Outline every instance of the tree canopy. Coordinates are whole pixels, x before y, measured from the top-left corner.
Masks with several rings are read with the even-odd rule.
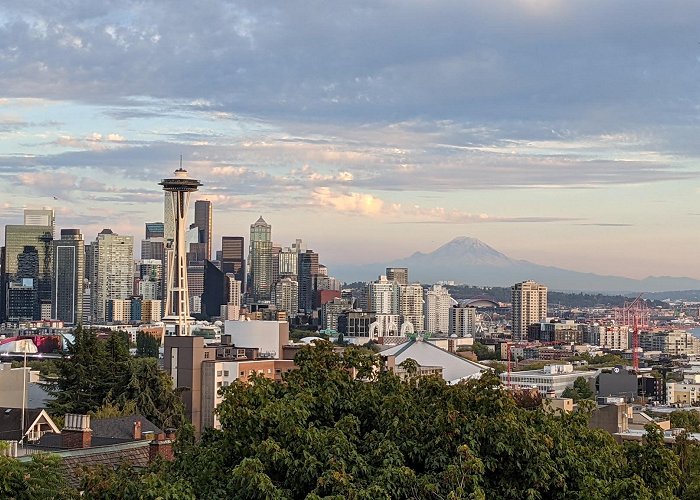
[[[133,403],[135,410],[160,427],[179,427],[184,419],[184,408],[178,395],[172,388],[172,382],[167,374],[159,369],[157,359],[149,357],[134,358],[129,355],[128,337],[120,332],[111,333],[107,340],[101,340],[95,332],[78,328],[75,333],[75,341],[68,346],[68,355],[56,362],[58,377],[51,379],[51,394],[56,398],[47,404],[52,415],[63,415],[67,413],[87,414],[97,412],[107,404],[122,408]]]
[[[607,432],[589,429],[586,410],[568,414],[548,412],[540,408],[522,408],[490,373],[477,380],[450,386],[438,377],[413,378],[403,382],[391,373],[376,371],[376,355],[365,350],[349,347],[344,356],[334,353],[329,345],[303,348],[296,359],[299,369],[286,373],[283,384],[255,376],[250,384],[238,382],[223,390],[224,401],[218,408],[221,430],[206,431],[200,443],[182,446],[169,473],[190,485],[198,497],[345,499],[406,498],[494,498],[512,499],[577,498],[583,499],[662,498],[677,487],[679,473],[673,453],[654,440],[649,445],[619,446]],[[652,476],[653,466],[667,471],[659,478]]]

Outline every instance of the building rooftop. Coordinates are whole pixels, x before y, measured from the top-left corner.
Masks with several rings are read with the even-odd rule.
[[[414,359],[421,367],[442,367],[442,377],[450,384],[455,384],[461,381],[474,378],[479,378],[481,374],[490,369],[486,366],[469,360],[444,350],[428,342],[421,340],[411,340],[402,344],[380,351],[380,356],[394,356],[397,366],[407,359]]]

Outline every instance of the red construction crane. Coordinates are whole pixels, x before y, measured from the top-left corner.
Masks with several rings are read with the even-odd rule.
[[[643,294],[641,294],[631,302],[625,302],[624,306],[620,311],[618,309],[620,324],[632,330],[632,358],[633,368],[635,372],[639,373],[639,352],[640,348],[639,339],[639,330],[642,328],[648,328],[650,323],[649,318],[649,312],[646,306],[646,302],[642,298]]]

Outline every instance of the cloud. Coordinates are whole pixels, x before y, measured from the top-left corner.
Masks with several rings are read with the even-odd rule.
[[[353,192],[345,193],[337,193],[328,188],[321,187],[314,190],[311,194],[312,203],[321,207],[328,207],[345,214],[355,214],[372,216],[376,216],[381,214],[385,205],[384,201],[370,194]]]

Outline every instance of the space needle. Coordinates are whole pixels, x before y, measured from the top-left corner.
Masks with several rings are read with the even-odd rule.
[[[167,267],[166,282],[166,301],[164,323],[174,325],[176,336],[190,336],[190,324],[192,320],[190,316],[187,271],[187,252],[186,243],[187,217],[191,192],[197,191],[198,187],[202,185],[200,181],[189,177],[187,171],[183,169],[181,158],[180,168],[175,171],[173,178],[164,179],[159,183],[165,192],[165,235]]]

